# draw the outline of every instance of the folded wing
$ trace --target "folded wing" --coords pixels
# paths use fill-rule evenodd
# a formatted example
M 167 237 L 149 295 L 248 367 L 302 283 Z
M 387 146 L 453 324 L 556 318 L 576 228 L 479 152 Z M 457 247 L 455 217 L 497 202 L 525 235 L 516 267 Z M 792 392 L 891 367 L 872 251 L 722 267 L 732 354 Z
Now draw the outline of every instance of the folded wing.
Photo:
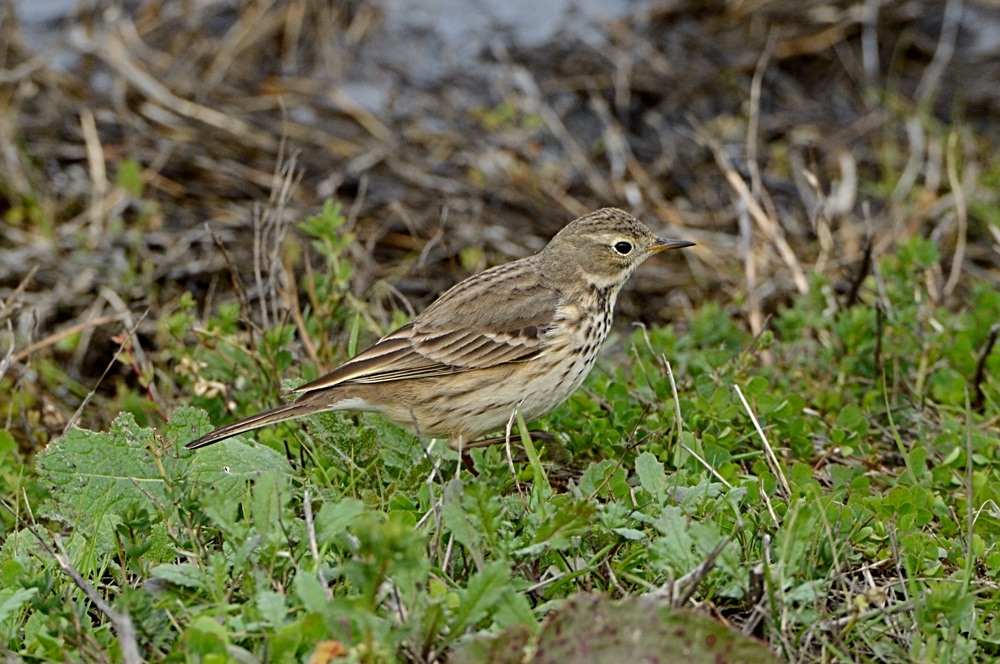
M 296 393 L 306 393 L 348 383 L 365 384 L 436 377 L 529 360 L 545 350 L 549 342 L 547 333 L 555 316 L 559 299 L 558 293 L 535 283 L 531 309 L 516 310 L 499 294 L 503 289 L 492 288 L 479 291 L 480 306 L 477 311 L 491 311 L 490 321 L 480 321 L 473 318 L 459 320 L 441 313 L 461 311 L 462 307 L 431 307 L 412 322 L 389 334 L 335 370 L 297 389 Z M 468 292 L 468 283 L 463 293 L 448 292 L 439 300 L 464 298 Z M 501 319 L 504 324 L 498 327 L 496 319 Z

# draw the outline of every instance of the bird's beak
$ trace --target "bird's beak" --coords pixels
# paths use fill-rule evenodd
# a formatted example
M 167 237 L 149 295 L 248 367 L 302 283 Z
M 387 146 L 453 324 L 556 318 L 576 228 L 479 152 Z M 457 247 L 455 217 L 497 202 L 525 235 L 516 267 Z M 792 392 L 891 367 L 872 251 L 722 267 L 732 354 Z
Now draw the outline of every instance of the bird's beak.
M 696 246 L 694 242 L 673 239 L 657 238 L 656 243 L 651 248 L 652 253 L 658 253 L 666 250 L 683 248 L 692 246 Z

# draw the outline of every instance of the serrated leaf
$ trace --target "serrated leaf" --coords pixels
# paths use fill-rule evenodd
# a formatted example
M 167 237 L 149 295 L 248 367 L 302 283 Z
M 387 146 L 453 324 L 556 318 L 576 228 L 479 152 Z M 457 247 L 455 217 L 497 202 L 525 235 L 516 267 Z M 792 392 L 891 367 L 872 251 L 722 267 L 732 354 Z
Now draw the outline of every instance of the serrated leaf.
M 462 633 L 469 627 L 485 617 L 490 610 L 494 608 L 500 598 L 507 590 L 510 578 L 509 570 L 504 562 L 496 561 L 491 561 L 470 578 L 466 589 L 461 595 L 461 602 L 455 613 L 451 633 L 458 635 Z
M 164 479 L 155 458 L 148 448 L 155 443 L 152 429 L 138 427 L 131 413 L 123 413 L 114 422 L 107 433 L 99 433 L 75 428 L 56 440 L 37 456 L 37 465 L 40 482 L 52 491 L 52 499 L 44 504 L 43 514 L 73 524 L 79 531 L 94 534 L 107 514 L 134 503 L 151 511 L 157 510 L 164 497 Z M 161 458 L 164 465 L 173 465 L 177 460 Z
M 453 534 L 456 540 L 476 556 L 479 549 L 477 542 L 482 538 L 482 534 L 473 524 L 462 503 L 464 485 L 460 479 L 456 478 L 451 480 L 445 485 L 442 510 L 445 527 Z
M 207 413 L 203 410 L 195 407 L 185 406 L 174 411 L 167 426 L 166 438 L 170 441 L 174 441 L 178 447 L 210 431 L 213 427 Z
M 598 491 L 606 487 L 606 481 L 609 476 L 617 467 L 617 463 L 609 458 L 601 461 L 593 463 L 586 468 L 579 481 L 579 488 L 583 497 L 588 497 L 597 494 Z
M 466 549 L 472 555 L 477 567 L 482 567 L 485 560 L 484 546 L 495 549 L 498 542 L 497 533 L 501 526 L 503 508 L 500 497 L 487 485 L 482 483 L 464 484 L 459 479 L 453 479 L 446 484 L 442 510 L 445 526 Z M 504 556 L 506 549 L 492 551 L 495 557 Z
M 117 522 L 116 515 L 130 505 L 156 513 L 166 504 L 166 483 L 171 482 L 205 486 L 225 500 L 234 500 L 243 495 L 248 480 L 254 479 L 268 469 L 290 474 L 291 469 L 284 457 L 271 449 L 229 440 L 199 452 L 182 452 L 177 456 L 165 452 L 153 429 L 140 427 L 130 413 L 121 413 L 107 432 L 100 433 L 76 428 L 56 440 L 37 456 L 37 465 L 40 483 L 52 491 L 52 498 L 43 505 L 42 514 L 74 525 L 77 531 L 96 539 L 106 533 L 110 523 Z M 205 414 L 197 409 L 186 408 L 178 410 L 168 429 L 168 436 L 175 440 L 202 433 L 210 428 Z
M 291 475 L 291 467 L 283 455 L 266 446 L 247 444 L 238 438 L 223 441 L 205 449 L 195 451 L 189 458 L 190 468 L 187 479 L 207 487 L 211 487 L 222 495 L 234 499 L 242 496 L 247 482 L 258 479 L 265 471 L 272 470 Z
M 636 460 L 636 472 L 639 478 L 642 488 L 650 494 L 658 504 L 662 504 L 666 483 L 666 477 L 663 464 L 650 452 L 642 452 Z
M 567 548 L 573 544 L 573 539 L 586 533 L 589 529 L 596 513 L 596 509 L 593 504 L 581 501 L 558 505 L 553 513 L 548 514 L 540 524 L 530 545 L 519 550 L 518 555 L 536 555 L 545 550 L 559 550 Z
M 657 569 L 668 569 L 677 574 L 684 573 L 694 567 L 701 559 L 695 549 L 695 543 L 692 533 L 692 526 L 676 507 L 669 506 L 662 509 L 661 513 L 653 522 L 653 526 L 662 534 L 653 538 L 646 548 L 652 565 Z

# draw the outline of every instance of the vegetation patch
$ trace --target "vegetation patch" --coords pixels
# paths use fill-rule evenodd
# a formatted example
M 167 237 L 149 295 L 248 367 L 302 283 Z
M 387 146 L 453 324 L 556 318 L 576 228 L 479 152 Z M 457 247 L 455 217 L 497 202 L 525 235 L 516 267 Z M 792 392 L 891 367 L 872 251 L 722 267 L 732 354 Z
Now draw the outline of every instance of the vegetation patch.
M 0 646 L 11 661 L 468 662 L 626 661 L 985 662 L 1000 658 L 1000 347 L 1000 228 L 995 91 L 996 63 L 966 38 L 996 21 L 977 3 L 874 3 L 875 9 L 735 3 L 664 7 L 597 25 L 604 48 L 567 36 L 542 46 L 486 47 L 460 73 L 433 80 L 415 59 L 412 73 L 398 70 L 399 50 L 419 34 L 386 40 L 392 24 L 373 3 L 289 2 L 204 3 L 193 16 L 170 3 L 81 14 L 60 28 L 60 63 L 33 55 L 10 3 L 0 4 L 0 214 Z M 419 439 L 375 416 L 338 412 L 274 426 L 192 453 L 183 445 L 222 423 L 260 411 L 412 317 L 432 296 L 465 275 L 537 249 L 568 219 L 604 205 L 618 205 L 697 248 L 646 262 L 619 303 L 618 325 L 596 369 L 567 403 L 537 423 L 514 422 L 509 440 L 458 456 L 442 442 Z

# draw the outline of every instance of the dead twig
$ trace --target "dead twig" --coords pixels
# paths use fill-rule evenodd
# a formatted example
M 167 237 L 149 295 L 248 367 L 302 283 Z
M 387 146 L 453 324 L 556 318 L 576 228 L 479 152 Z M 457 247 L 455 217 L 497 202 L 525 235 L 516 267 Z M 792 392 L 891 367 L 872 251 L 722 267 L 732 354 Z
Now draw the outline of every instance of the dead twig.
M 45 338 L 31 345 L 14 355 L 14 361 L 20 363 L 25 361 L 29 356 L 38 351 L 53 345 L 68 337 L 83 331 L 89 329 L 110 323 L 124 320 L 124 316 L 121 312 L 96 318 L 76 324 L 52 334 Z
M 916 96 L 919 106 L 924 107 L 932 100 L 938 89 L 943 75 L 953 57 L 960 23 L 963 10 L 963 0 L 948 0 L 944 9 L 938 43 L 932 61 L 925 70 L 916 91 Z
M 53 544 L 58 553 L 32 524 L 27 521 L 4 500 L 0 499 L 0 504 L 11 513 L 18 522 L 34 536 L 41 546 L 57 563 L 63 573 L 67 575 L 101 613 L 112 623 L 117 637 L 122 658 L 126 664 L 140 664 L 144 661 L 140 654 L 134 625 L 129 614 L 125 612 L 120 612 L 113 608 L 80 573 L 72 564 L 59 536 L 53 534 Z
M 753 411 L 750 407 L 741 390 L 739 385 L 733 385 L 744 407 L 751 419 L 755 428 L 763 443 L 767 463 L 778 482 L 778 487 L 782 492 L 783 496 L 787 497 L 791 496 L 791 490 L 782 468 L 776 455 L 761 427 Z
M 97 388 L 107 375 L 133 337 L 139 325 L 145 318 L 148 314 L 150 310 L 146 310 L 128 331 L 126 338 L 122 340 L 113 358 L 109 361 L 101 375 L 66 424 L 63 432 L 64 436 L 71 428 L 75 426 L 83 411 L 90 402 L 96 392 Z
M 29 270 L 28 274 L 24 276 L 7 299 L 7 300 L 0 305 L 0 322 L 4 321 L 13 313 L 15 306 L 38 270 L 39 265 L 33 265 Z
M 991 326 L 987 339 L 980 351 L 972 383 L 974 395 L 972 403 L 972 407 L 977 411 L 982 409 L 985 397 L 982 386 L 985 376 L 986 366 L 986 362 L 992 351 L 996 343 L 1000 329 L 1000 322 Z
M 944 295 L 951 295 L 957 286 L 960 278 L 967 245 L 967 235 L 968 219 L 966 202 L 962 179 L 958 172 L 956 152 L 958 140 L 958 132 L 952 131 L 949 136 L 946 157 L 946 168 L 949 184 L 953 195 L 957 227 L 956 245 L 948 279 L 943 289 Z
M 735 169 L 729 157 L 718 141 L 707 136 L 704 131 L 698 131 L 702 139 L 713 152 L 717 164 L 721 169 L 728 183 L 737 194 L 752 218 L 763 231 L 791 272 L 793 283 L 800 294 L 809 293 L 809 284 L 804 271 L 787 240 L 779 223 L 768 215 L 757 201 L 743 179 Z
M 91 37 L 82 26 L 76 26 L 68 32 L 68 42 L 82 52 L 94 55 L 104 61 L 146 97 L 177 114 L 225 131 L 262 149 L 273 149 L 274 142 L 271 136 L 230 115 L 179 97 L 148 73 L 139 67 L 135 58 L 130 56 L 120 35 L 108 31 L 98 37 Z

